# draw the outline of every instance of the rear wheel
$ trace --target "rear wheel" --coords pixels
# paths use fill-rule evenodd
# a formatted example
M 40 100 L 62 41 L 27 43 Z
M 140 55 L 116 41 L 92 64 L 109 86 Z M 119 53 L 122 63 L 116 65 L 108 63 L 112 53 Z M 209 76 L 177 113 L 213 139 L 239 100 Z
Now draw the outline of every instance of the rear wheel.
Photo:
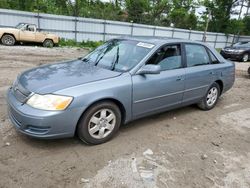
M 48 48 L 52 48 L 54 45 L 53 41 L 50 39 L 45 39 L 43 43 L 43 46 Z
M 91 107 L 85 112 L 78 125 L 77 129 L 77 133 L 80 139 L 85 142 L 89 144 L 100 144 L 105 142 L 111 139 L 119 129 L 121 122 L 121 114 L 120 110 L 118 106 L 112 102 L 101 102 L 96 104 Z
M 249 54 L 245 53 L 246 54 L 243 54 L 242 58 L 242 62 L 247 62 L 249 59 Z
M 221 92 L 220 87 L 217 83 L 213 83 L 206 94 L 206 96 L 202 99 L 200 103 L 198 103 L 198 107 L 203 110 L 209 110 L 215 107 L 215 105 L 216 105 Z
M 2 44 L 9 46 L 13 46 L 14 45 L 16 41 L 14 37 L 12 35 L 8 34 L 4 34 L 1 39 Z

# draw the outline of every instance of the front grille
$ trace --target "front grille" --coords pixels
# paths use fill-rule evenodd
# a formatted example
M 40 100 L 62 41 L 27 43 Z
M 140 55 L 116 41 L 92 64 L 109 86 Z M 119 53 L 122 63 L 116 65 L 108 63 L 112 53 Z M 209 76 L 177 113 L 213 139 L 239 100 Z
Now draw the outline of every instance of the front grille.
M 31 92 L 26 89 L 17 81 L 13 84 L 12 89 L 12 91 L 14 95 L 18 101 L 23 103 L 27 101 L 28 98 L 31 93 Z

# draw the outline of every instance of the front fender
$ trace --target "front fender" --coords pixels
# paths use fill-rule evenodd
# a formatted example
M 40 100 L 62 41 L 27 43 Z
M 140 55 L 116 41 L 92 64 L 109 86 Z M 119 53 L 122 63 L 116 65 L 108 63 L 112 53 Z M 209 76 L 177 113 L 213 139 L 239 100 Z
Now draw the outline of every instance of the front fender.
M 125 117 L 124 121 L 125 123 L 131 120 L 132 118 L 132 98 L 131 100 L 132 94 L 132 86 L 131 75 L 128 73 L 121 74 L 123 75 L 103 80 L 101 80 L 65 89 L 55 92 L 55 94 L 66 95 L 75 97 L 69 108 L 82 108 L 82 113 L 90 106 L 95 103 L 102 100 L 109 99 L 118 101 L 123 107 L 125 111 Z

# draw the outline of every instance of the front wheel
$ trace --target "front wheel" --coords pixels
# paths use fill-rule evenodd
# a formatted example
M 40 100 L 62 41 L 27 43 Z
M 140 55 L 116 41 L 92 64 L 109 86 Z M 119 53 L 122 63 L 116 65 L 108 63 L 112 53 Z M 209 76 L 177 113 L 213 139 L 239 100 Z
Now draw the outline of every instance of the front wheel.
M 3 44 L 7 46 L 13 46 L 14 45 L 16 41 L 14 37 L 12 35 L 6 34 L 2 36 L 1 40 L 2 44 Z
M 246 54 L 243 54 L 242 58 L 242 62 L 247 62 L 249 60 L 249 56 L 248 53 L 244 53 Z
M 213 108 L 214 108 L 217 103 L 218 99 L 220 95 L 220 87 L 217 83 L 213 83 L 206 94 L 206 96 L 202 99 L 200 103 L 198 103 L 198 107 L 203 110 L 209 110 Z
M 53 41 L 50 39 L 45 39 L 43 43 L 43 46 L 48 48 L 52 48 L 54 45 Z
M 101 102 L 94 105 L 87 110 L 79 122 L 77 129 L 77 133 L 79 138 L 86 143 L 91 144 L 100 144 L 105 142 L 111 139 L 119 129 L 121 122 L 121 114 L 120 110 L 118 106 L 112 102 L 104 101 L 106 102 Z

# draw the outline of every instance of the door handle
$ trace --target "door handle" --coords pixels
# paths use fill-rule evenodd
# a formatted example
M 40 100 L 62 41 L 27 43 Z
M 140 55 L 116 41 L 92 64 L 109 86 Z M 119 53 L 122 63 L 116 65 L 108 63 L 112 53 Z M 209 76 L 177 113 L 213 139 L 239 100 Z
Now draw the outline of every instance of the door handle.
M 216 74 L 212 71 L 208 74 L 212 75 Z
M 184 80 L 183 76 L 178 76 L 176 80 L 176 81 L 180 81 Z

